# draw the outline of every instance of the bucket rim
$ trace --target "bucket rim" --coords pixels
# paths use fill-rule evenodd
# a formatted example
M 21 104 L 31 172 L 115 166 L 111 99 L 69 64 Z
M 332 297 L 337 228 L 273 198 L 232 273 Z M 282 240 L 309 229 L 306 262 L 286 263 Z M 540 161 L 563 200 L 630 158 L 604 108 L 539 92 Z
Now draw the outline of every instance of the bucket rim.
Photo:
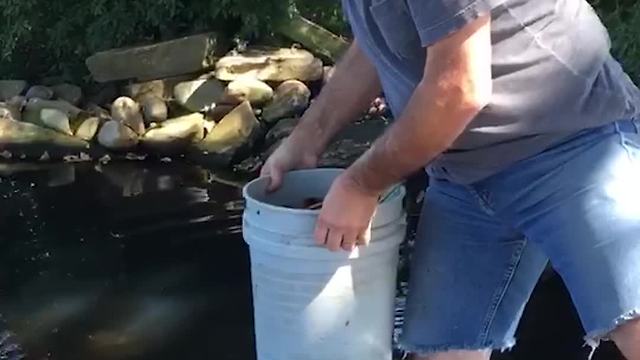
M 311 215 L 316 216 L 320 214 L 321 209 L 306 209 L 292 208 L 270 204 L 265 202 L 259 201 L 249 194 L 249 190 L 252 186 L 256 186 L 257 183 L 266 181 L 266 177 L 261 176 L 255 179 L 254 179 L 243 186 L 242 193 L 243 197 L 247 204 L 252 204 L 264 209 L 284 213 L 302 215 Z M 298 169 L 287 172 L 284 176 L 288 174 L 321 171 L 341 173 L 346 169 L 340 168 L 328 167 L 326 168 Z M 387 197 L 380 205 L 387 203 L 393 199 L 398 197 L 403 198 L 406 194 L 406 189 L 401 184 L 397 184 L 392 187 L 401 189 L 396 194 L 391 194 L 396 191 L 389 191 L 392 196 Z

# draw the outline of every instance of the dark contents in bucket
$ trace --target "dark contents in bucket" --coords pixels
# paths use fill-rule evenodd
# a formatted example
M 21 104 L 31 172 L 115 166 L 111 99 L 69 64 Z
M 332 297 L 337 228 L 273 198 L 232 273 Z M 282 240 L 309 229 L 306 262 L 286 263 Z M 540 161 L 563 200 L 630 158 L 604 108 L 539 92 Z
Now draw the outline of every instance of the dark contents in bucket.
M 322 208 L 323 201 L 324 200 L 320 198 L 311 197 L 303 199 L 302 209 L 317 210 Z

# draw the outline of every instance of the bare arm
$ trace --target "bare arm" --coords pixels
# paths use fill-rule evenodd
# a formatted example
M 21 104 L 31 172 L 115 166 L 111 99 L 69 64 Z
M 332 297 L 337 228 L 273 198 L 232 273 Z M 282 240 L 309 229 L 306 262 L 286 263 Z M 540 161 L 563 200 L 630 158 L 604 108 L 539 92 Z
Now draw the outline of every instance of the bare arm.
M 387 131 L 347 172 L 346 177 L 351 180 L 361 189 L 372 194 L 380 193 L 389 186 L 400 181 L 413 172 L 429 163 L 436 157 L 447 149 L 488 102 L 492 92 L 490 22 L 489 15 L 475 21 L 451 36 L 430 47 L 422 81 L 417 87 L 401 117 Z
M 355 40 L 334 70 L 334 74 L 310 107 L 303 116 L 300 123 L 289 138 L 290 141 L 302 142 L 313 148 L 315 155 L 319 156 L 330 142 L 333 137 L 349 123 L 355 120 L 368 108 L 372 101 L 381 91 L 381 87 L 376 70 L 373 65 L 363 52 Z
M 431 162 L 434 158 L 447 149 L 488 102 L 492 92 L 490 25 L 489 15 L 478 19 L 448 37 L 429 47 L 427 59 L 422 80 L 415 90 L 403 114 L 367 152 L 335 180 L 323 203 L 323 207 L 317 221 L 314 236 L 317 242 L 336 252 L 340 247 L 350 252 L 356 244 L 368 244 L 370 237 L 371 221 L 378 203 L 378 196 L 391 185 L 400 181 L 413 172 Z

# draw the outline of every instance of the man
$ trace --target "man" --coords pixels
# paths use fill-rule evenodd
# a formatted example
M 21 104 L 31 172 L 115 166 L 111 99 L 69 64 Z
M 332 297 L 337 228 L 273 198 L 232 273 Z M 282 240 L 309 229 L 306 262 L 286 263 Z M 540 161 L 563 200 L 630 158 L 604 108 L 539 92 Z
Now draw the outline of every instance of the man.
M 279 187 L 284 171 L 312 167 L 329 141 L 347 122 L 357 117 L 382 89 L 397 120 L 375 144 L 336 180 L 327 196 L 317 224 L 315 240 L 332 250 L 349 250 L 368 241 L 368 227 L 380 192 L 425 165 L 432 180 L 427 191 L 414 251 L 402 345 L 419 359 L 488 359 L 492 350 L 505 350 L 515 345 L 514 335 L 521 313 L 548 259 L 567 284 L 587 332 L 586 341 L 594 350 L 600 340 L 612 339 L 628 359 L 640 360 L 640 121 L 640 92 L 610 54 L 608 34 L 586 0 L 343 0 L 343 5 L 356 39 L 329 82 L 293 133 L 264 165 L 263 175 L 271 177 L 271 188 Z

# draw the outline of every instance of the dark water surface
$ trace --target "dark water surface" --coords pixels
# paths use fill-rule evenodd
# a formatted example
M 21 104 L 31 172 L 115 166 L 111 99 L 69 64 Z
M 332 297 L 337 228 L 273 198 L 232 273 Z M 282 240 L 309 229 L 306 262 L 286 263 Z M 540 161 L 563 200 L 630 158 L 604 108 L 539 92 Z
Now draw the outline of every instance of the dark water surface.
M 215 175 L 201 168 L 182 164 L 121 163 L 98 166 L 92 164 L 60 165 L 17 172 L 0 165 L 0 359 L 16 359 L 16 345 L 21 345 L 29 359 L 94 360 L 254 359 L 248 250 L 241 238 L 242 203 L 239 179 Z M 513 352 L 495 357 L 502 360 L 531 359 L 586 359 L 589 350 L 583 347 L 581 328 L 561 281 L 554 275 L 540 283 L 521 326 L 519 344 Z M 616 360 L 620 358 L 609 346 L 597 353 L 596 359 Z M 402 301 L 398 298 L 400 316 Z

